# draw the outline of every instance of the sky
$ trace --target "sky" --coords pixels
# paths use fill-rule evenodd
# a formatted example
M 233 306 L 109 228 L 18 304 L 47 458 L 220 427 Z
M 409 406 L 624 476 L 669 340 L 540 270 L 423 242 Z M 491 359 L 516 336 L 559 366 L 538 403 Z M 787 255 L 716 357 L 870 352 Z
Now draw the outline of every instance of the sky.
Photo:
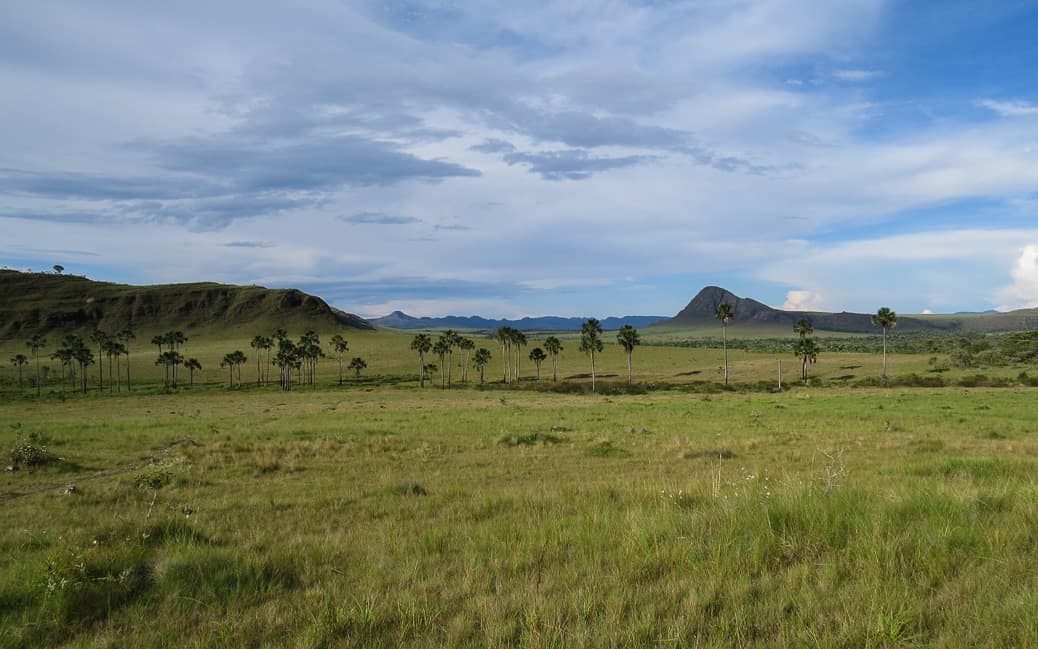
M 903 313 L 1005 310 L 1038 304 L 1038 0 L 573 0 L 558 2 L 467 0 L 85 2 L 0 3 L 0 266 L 44 271 L 56 264 L 93 279 L 134 284 L 204 281 L 301 288 L 344 310 L 370 317 L 400 310 L 412 315 L 561 316 L 674 315 L 705 285 L 717 285 L 783 309 L 873 312 L 882 305 Z

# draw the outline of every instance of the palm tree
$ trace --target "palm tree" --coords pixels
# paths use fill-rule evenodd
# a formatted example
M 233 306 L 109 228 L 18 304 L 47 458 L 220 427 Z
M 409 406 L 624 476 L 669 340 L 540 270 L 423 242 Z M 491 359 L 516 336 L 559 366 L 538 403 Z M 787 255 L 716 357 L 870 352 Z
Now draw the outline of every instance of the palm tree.
M 480 348 L 475 352 L 474 359 L 474 363 L 480 372 L 480 384 L 484 384 L 484 374 L 485 368 L 491 359 L 491 352 L 485 348 Z
M 20 389 L 23 385 L 22 376 L 22 366 L 28 363 L 28 358 L 23 354 L 18 353 L 10 358 L 11 362 L 18 370 L 18 383 Z
M 91 350 L 87 348 L 83 340 L 78 336 L 74 336 L 73 345 L 73 356 L 80 368 L 81 391 L 85 394 L 87 390 L 87 366 L 94 363 L 94 356 Z
M 815 363 L 820 350 L 813 338 L 807 337 L 802 337 L 795 342 L 794 349 L 794 354 L 802 360 L 802 381 L 806 384 L 808 379 L 807 368 L 809 363 Z
M 262 378 L 263 378 L 261 361 L 262 357 L 261 349 L 263 351 L 266 339 L 263 335 L 257 335 L 250 341 L 250 346 L 256 351 L 257 373 L 257 386 L 262 385 Z
M 156 365 L 163 364 L 164 372 L 164 387 L 173 389 L 178 388 L 176 368 L 184 362 L 184 358 L 179 352 L 172 350 L 168 350 L 161 353 L 156 361 Z
M 331 342 L 336 353 L 339 367 L 339 385 L 343 385 L 343 374 L 344 352 L 349 350 L 348 342 L 341 335 L 337 334 L 332 337 Z
M 449 345 L 445 337 L 441 335 L 431 349 L 438 357 L 441 376 L 441 389 L 445 388 L 446 374 L 444 367 L 445 359 L 450 350 Z
M 46 346 L 46 339 L 39 334 L 34 334 L 26 344 L 31 350 L 36 363 L 36 378 L 37 396 L 40 396 L 41 392 L 41 380 L 39 358 L 39 351 Z
M 897 314 L 887 307 L 881 307 L 872 318 L 872 322 L 882 328 L 883 340 L 883 361 L 882 380 L 885 384 L 887 380 L 887 351 L 886 338 L 887 330 L 896 326 L 897 320 Z
M 234 352 L 229 352 L 224 355 L 220 363 L 220 367 L 227 367 L 229 370 L 229 388 L 234 388 L 234 367 L 236 360 Z
M 70 340 L 67 337 L 62 343 L 61 347 L 51 355 L 51 358 L 60 362 L 61 372 L 61 387 L 60 396 L 63 401 L 65 398 L 65 368 L 69 365 L 70 371 L 74 357 L 74 349 L 69 345 Z
M 811 319 L 804 317 L 806 318 L 800 318 L 794 325 L 793 329 L 794 333 L 798 334 L 801 339 L 803 339 L 809 336 L 813 333 L 813 325 Z
M 89 339 L 98 346 L 98 358 L 100 359 L 104 354 L 105 343 L 112 337 L 99 329 L 94 329 L 90 334 Z M 99 392 L 103 390 L 103 363 L 98 362 L 98 388 Z
M 193 387 L 193 375 L 194 371 L 203 369 L 199 360 L 195 358 L 189 358 L 184 364 L 189 371 L 190 382 L 189 385 Z
M 134 331 L 131 324 L 126 324 L 116 335 L 117 339 L 122 343 L 125 355 L 127 356 L 126 370 L 127 386 L 127 391 L 131 390 L 130 360 L 129 345 L 129 341 L 136 338 Z
M 528 343 L 527 337 L 524 332 L 513 328 L 510 333 L 511 337 L 511 344 L 515 346 L 515 367 L 514 372 L 515 380 L 518 384 L 520 380 L 520 371 L 521 349 L 527 345 Z
M 306 365 L 306 374 L 308 382 L 314 387 L 316 384 L 316 376 L 318 359 L 325 356 L 323 350 L 320 346 L 320 342 L 318 334 L 312 330 L 307 330 L 300 339 L 298 346 L 302 357 Z
M 278 341 L 278 350 L 273 362 L 280 368 L 280 384 L 283 390 L 287 391 L 291 389 L 291 371 L 297 362 L 298 352 L 294 343 L 286 337 L 281 337 L 277 339 Z
M 634 347 L 640 345 L 640 336 L 637 330 L 629 324 L 625 324 L 617 333 L 617 341 L 623 347 L 627 354 L 628 368 L 628 384 L 630 385 L 632 381 L 632 357 Z
M 367 368 L 366 362 L 360 357 L 353 357 L 348 367 L 355 372 L 355 378 L 359 381 L 361 370 Z
M 735 319 L 735 315 L 733 307 L 728 303 L 722 303 L 715 309 L 715 318 L 721 321 L 722 325 L 724 364 L 724 384 L 728 385 L 728 360 L 726 338 L 726 329 L 729 322 Z
M 580 351 L 587 353 L 591 358 L 592 391 L 594 392 L 596 388 L 595 359 L 595 353 L 603 350 L 604 346 L 601 338 L 602 330 L 600 322 L 597 319 L 591 318 L 584 322 L 581 328 L 581 340 Z
M 150 343 L 157 346 L 158 354 L 161 354 L 163 345 L 167 342 L 164 335 L 156 335 L 151 338 Z
M 114 339 L 108 338 L 104 343 L 102 350 L 108 360 L 110 380 L 110 391 L 114 391 L 115 387 L 115 371 L 113 371 L 113 360 L 119 356 L 125 349 L 121 343 Z
M 424 388 L 425 370 L 425 354 L 431 350 L 433 345 L 432 341 L 429 335 L 424 333 L 415 334 L 415 336 L 411 342 L 410 349 L 419 353 L 419 361 L 420 375 L 419 373 L 420 387 Z
M 513 327 L 505 326 L 501 326 L 496 330 L 495 339 L 501 344 L 502 350 L 503 372 L 503 383 L 508 384 L 510 379 L 509 362 Z
M 540 378 L 540 370 L 541 364 L 547 357 L 546 353 L 540 347 L 536 347 L 529 353 L 529 358 L 536 366 L 537 378 L 538 382 Z
M 452 368 L 453 364 L 452 360 L 454 347 L 459 344 L 461 338 L 453 329 L 448 329 L 442 334 L 441 339 L 445 341 L 447 349 L 447 384 L 448 388 L 452 387 Z
M 559 353 L 563 350 L 563 346 L 558 338 L 554 336 L 548 336 L 544 342 L 544 346 L 552 360 L 553 374 L 553 382 L 557 382 L 557 360 Z
M 458 343 L 459 349 L 463 350 L 462 367 L 462 382 L 467 382 L 467 371 L 468 353 L 476 348 L 473 340 L 469 338 L 461 337 Z

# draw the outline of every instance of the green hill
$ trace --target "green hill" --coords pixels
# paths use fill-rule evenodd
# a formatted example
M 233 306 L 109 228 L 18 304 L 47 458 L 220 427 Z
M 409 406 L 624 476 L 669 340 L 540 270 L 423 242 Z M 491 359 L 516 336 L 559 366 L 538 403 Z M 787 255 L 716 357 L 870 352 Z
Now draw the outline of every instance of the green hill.
M 373 330 L 374 326 L 359 317 L 334 309 L 321 299 L 294 289 L 270 289 L 258 286 L 240 286 L 211 283 L 194 283 L 136 286 L 94 281 L 78 276 L 0 270 L 0 340 L 26 337 L 36 333 L 67 332 L 97 328 L 112 332 L 130 323 L 139 332 L 165 331 L 173 329 L 217 334 L 247 325 L 251 331 L 277 328 L 328 330 L 342 328 Z

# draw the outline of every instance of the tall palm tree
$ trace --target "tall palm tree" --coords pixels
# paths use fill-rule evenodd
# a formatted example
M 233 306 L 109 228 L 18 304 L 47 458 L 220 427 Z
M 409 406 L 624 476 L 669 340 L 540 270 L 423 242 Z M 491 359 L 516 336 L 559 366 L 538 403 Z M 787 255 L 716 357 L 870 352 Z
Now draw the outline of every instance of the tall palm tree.
M 23 354 L 18 353 L 10 358 L 11 362 L 18 370 L 18 384 L 20 389 L 23 385 L 22 376 L 22 366 L 28 363 L 28 358 Z
M 885 384 L 887 380 L 887 351 L 886 338 L 887 330 L 893 328 L 897 323 L 897 314 L 888 307 L 881 307 L 872 318 L 872 322 L 882 328 L 883 342 L 883 361 L 882 380 Z
M 193 375 L 194 371 L 203 369 L 199 360 L 195 358 L 188 358 L 184 363 L 185 367 L 189 370 L 189 385 L 193 387 Z
M 515 349 L 515 360 L 514 377 L 517 384 L 520 380 L 520 371 L 521 351 L 528 343 L 527 337 L 524 332 L 513 328 L 511 332 L 511 342 Z
M 483 385 L 485 377 L 484 374 L 485 368 L 491 359 L 491 352 L 485 348 L 480 348 L 475 352 L 474 359 L 474 363 L 480 372 L 480 384 Z
M 52 352 L 51 358 L 60 362 L 61 372 L 61 387 L 60 396 L 63 401 L 65 398 L 65 369 L 66 365 L 71 366 L 73 355 L 73 351 L 69 346 L 63 346 L 53 353 Z
M 538 382 L 540 378 L 540 370 L 542 362 L 548 357 L 542 348 L 536 347 L 529 353 L 529 359 L 536 365 L 536 375 Z
M 815 363 L 820 350 L 813 338 L 807 337 L 802 337 L 795 342 L 794 347 L 794 353 L 798 358 L 802 360 L 802 381 L 806 384 L 808 379 L 807 368 L 809 363 Z
M 633 326 L 626 324 L 617 332 L 617 341 L 624 349 L 627 355 L 628 373 L 628 384 L 630 385 L 632 381 L 632 359 L 634 347 L 641 344 L 639 332 Z
M 46 339 L 39 334 L 34 334 L 26 344 L 31 350 L 36 363 L 36 378 L 37 396 L 41 396 L 41 381 L 39 357 L 40 350 L 46 346 Z
M 472 339 L 465 337 L 460 337 L 458 344 L 459 349 L 463 351 L 463 356 L 461 365 L 462 367 L 462 382 L 467 382 L 467 373 L 468 353 L 475 349 L 475 343 Z
M 734 309 L 730 303 L 722 303 L 715 309 L 715 318 L 721 321 L 722 325 L 723 348 L 724 364 L 724 384 L 728 385 L 728 359 L 726 337 L 726 329 L 729 322 L 735 319 L 735 314 Z
M 349 348 L 348 342 L 341 335 L 337 334 L 332 337 L 331 342 L 336 353 L 339 367 L 339 385 L 343 385 L 343 374 L 344 354 Z
M 99 329 L 94 329 L 90 334 L 89 339 L 98 346 L 98 359 L 101 359 L 104 354 L 105 343 L 112 337 L 110 335 Z M 98 365 L 98 388 L 99 392 L 103 390 L 103 363 L 99 362 Z
M 596 389 L 595 354 L 604 350 L 604 345 L 601 339 L 602 330 L 600 322 L 597 319 L 591 318 L 584 322 L 581 328 L 581 338 L 580 351 L 587 353 L 590 357 L 591 361 L 592 387 L 593 393 Z
M 234 352 L 229 352 L 224 355 L 220 363 L 220 368 L 227 367 L 229 371 L 229 388 L 234 388 L 234 368 L 236 360 Z
M 131 324 L 126 324 L 116 335 L 117 339 L 121 342 L 124 348 L 124 352 L 127 357 L 126 366 L 127 390 L 131 391 L 130 355 L 129 348 L 129 341 L 134 340 L 136 337 L 135 333 Z
M 261 335 L 257 335 L 251 340 L 250 345 L 256 352 L 257 374 L 257 386 L 262 385 L 262 378 L 263 378 L 261 361 L 262 357 L 262 352 L 265 342 L 265 337 Z
M 366 362 L 360 357 L 353 357 L 348 367 L 355 372 L 355 379 L 359 381 L 361 370 L 367 368 Z
M 446 374 L 444 371 L 444 367 L 445 359 L 449 351 L 449 345 L 445 337 L 441 335 L 431 349 L 438 357 L 441 376 L 441 389 L 445 388 Z
M 428 334 L 420 333 L 415 335 L 411 342 L 410 349 L 419 353 L 419 364 L 420 374 L 419 372 L 420 387 L 424 388 L 425 370 L 425 354 L 431 350 L 433 345 L 431 338 Z
M 502 350 L 503 374 L 503 383 L 508 384 L 510 380 L 509 362 L 513 328 L 509 326 L 501 326 L 496 330 L 495 337 L 497 341 L 501 344 Z
M 803 339 L 809 336 L 813 333 L 813 322 L 808 318 L 804 317 L 799 319 L 794 325 L 793 329 L 794 333 L 798 334 L 801 339 Z
M 557 382 L 557 360 L 558 356 L 563 349 L 563 346 L 560 340 L 554 336 L 550 336 L 545 339 L 544 346 L 552 360 L 553 378 L 553 382 Z
M 459 344 L 461 338 L 453 329 L 448 329 L 441 335 L 441 339 L 445 341 L 446 345 L 447 361 L 447 384 L 448 388 L 452 387 L 452 368 L 453 364 L 452 360 L 454 347 Z

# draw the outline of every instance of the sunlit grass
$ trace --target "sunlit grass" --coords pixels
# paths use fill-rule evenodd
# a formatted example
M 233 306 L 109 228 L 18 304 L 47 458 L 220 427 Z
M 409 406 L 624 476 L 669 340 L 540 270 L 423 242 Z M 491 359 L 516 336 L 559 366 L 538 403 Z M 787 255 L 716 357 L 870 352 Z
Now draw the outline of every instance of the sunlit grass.
M 772 646 L 1027 646 L 1037 642 L 1038 592 L 1030 575 L 1038 508 L 1035 474 L 1037 409 L 1034 389 L 797 389 L 784 393 L 589 395 L 383 387 L 369 390 L 225 391 L 0 404 L 1 420 L 33 432 L 69 464 L 1 475 L 0 646 L 167 646 L 173 637 L 179 646 Z

